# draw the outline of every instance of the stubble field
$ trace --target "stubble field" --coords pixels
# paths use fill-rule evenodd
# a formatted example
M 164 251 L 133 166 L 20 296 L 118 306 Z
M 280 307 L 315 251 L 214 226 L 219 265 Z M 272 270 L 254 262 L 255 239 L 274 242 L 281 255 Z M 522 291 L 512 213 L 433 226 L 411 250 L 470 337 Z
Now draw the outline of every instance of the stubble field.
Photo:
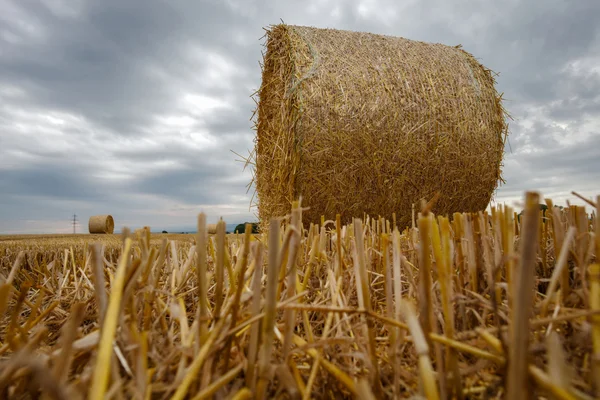
M 48 398 L 182 399 L 221 398 L 406 398 L 417 395 L 429 398 L 519 398 L 529 392 L 532 398 L 598 398 L 600 392 L 600 270 L 596 257 L 600 248 L 596 203 L 592 215 L 576 205 L 563 210 L 550 206 L 545 217 L 538 207 L 541 198 L 535 193 L 527 193 L 525 215 L 519 223 L 515 211 L 508 207 L 494 208 L 491 213 L 457 214 L 447 217 L 433 215 L 427 203 L 415 217 L 413 227 L 400 230 L 389 219 L 365 217 L 343 226 L 336 218 L 319 225 L 302 223 L 302 210 L 296 203 L 290 215 L 270 223 L 268 234 L 226 235 L 223 223 L 215 236 L 207 234 L 205 215 L 198 218 L 199 234 L 175 235 L 125 232 L 121 235 L 0 236 L 0 398 L 34 398 L 41 392 Z

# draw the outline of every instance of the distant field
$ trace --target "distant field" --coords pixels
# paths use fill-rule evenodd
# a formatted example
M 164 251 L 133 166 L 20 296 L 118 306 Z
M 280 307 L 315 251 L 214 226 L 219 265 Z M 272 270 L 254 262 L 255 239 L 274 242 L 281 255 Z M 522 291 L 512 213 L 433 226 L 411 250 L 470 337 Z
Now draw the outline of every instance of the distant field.
M 122 234 L 24 234 L 20 235 L 0 235 L 0 243 L 11 242 L 23 244 L 29 242 L 33 242 L 37 245 L 49 243 L 53 245 L 57 245 L 63 244 L 68 246 L 74 243 L 89 242 L 99 241 L 105 243 L 119 242 L 122 238 Z M 171 234 L 151 233 L 151 240 L 158 243 L 164 239 L 182 241 L 193 241 L 194 234 Z
M 40 261 L 53 258 L 58 253 L 62 253 L 66 250 L 72 252 L 75 260 L 85 260 L 91 246 L 96 243 L 101 243 L 104 247 L 106 258 L 112 262 L 116 262 L 123 245 L 123 235 L 119 234 L 33 234 L 11 235 L 0 235 L 0 273 L 11 267 L 18 252 L 24 252 L 28 259 L 36 258 Z M 174 233 L 165 234 L 159 233 L 152 233 L 150 237 L 150 246 L 159 249 L 163 240 L 175 242 L 182 251 L 187 251 L 191 245 L 195 244 L 196 235 L 192 233 L 188 234 Z M 133 248 L 139 249 L 138 235 L 132 231 L 130 235 L 133 241 Z M 230 234 L 226 236 L 235 238 L 237 234 Z M 240 240 L 244 235 L 239 235 Z M 215 236 L 209 233 L 209 237 Z
M 24 252 L 28 260 L 36 259 L 42 263 L 55 257 L 56 253 L 64 253 L 66 249 L 71 251 L 75 260 L 85 260 L 92 244 L 101 243 L 104 247 L 105 257 L 112 262 L 116 262 L 123 243 L 123 234 L 57 234 L 55 235 L 0 235 L 0 271 L 4 271 L 12 265 L 14 257 L 20 252 Z M 173 241 L 180 244 L 182 249 L 194 244 L 195 234 L 170 234 L 152 233 L 150 243 L 152 247 L 159 248 L 163 240 Z M 132 232 L 131 235 L 135 249 L 139 247 L 137 235 Z

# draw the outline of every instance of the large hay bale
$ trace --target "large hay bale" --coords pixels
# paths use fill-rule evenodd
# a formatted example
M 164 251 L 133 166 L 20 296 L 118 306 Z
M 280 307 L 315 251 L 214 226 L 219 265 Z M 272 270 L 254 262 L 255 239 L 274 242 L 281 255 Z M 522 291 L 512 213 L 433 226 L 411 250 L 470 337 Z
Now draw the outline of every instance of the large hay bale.
M 110 215 L 97 215 L 95 216 L 91 216 L 89 220 L 88 226 L 90 234 L 113 234 L 114 230 L 114 218 Z
M 429 200 L 439 191 L 441 195 L 433 211 L 439 214 L 482 210 L 488 205 L 501 177 L 501 166 L 507 129 L 504 110 L 491 72 L 460 48 L 372 34 L 286 25 L 272 26 L 267 32 L 266 50 L 256 115 L 255 180 L 261 224 L 265 226 L 270 218 L 288 214 L 293 200 L 303 197 L 302 205 L 311 208 L 302 215 L 305 222 L 319 222 L 321 214 L 331 219 L 339 212 L 344 222 L 368 214 L 390 218 L 395 211 L 400 227 L 410 224 L 412 205 L 423 199 Z

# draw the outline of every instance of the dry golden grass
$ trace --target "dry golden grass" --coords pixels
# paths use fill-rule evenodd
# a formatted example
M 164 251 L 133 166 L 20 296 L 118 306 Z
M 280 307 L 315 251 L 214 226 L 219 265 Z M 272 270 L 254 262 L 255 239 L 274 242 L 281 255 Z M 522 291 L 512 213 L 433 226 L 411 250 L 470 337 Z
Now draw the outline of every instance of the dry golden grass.
M 538 194 L 527 193 L 525 215 L 518 224 L 510 207 L 493 208 L 492 213 L 454 214 L 451 220 L 431 213 L 433 203 L 424 205 L 415 217 L 415 228 L 398 231 L 392 221 L 378 218 L 356 219 L 344 226 L 339 216 L 321 226 L 302 223 L 302 210 L 297 202 L 286 219 L 271 221 L 269 231 L 259 235 L 226 235 L 223 221 L 216 226 L 217 235 L 208 235 L 205 215 L 198 216 L 199 235 L 151 235 L 146 231 L 132 234 L 24 239 L 20 237 L 0 241 L 0 398 L 75 398 L 151 399 L 258 398 L 405 398 L 420 394 L 427 398 L 597 398 L 600 394 L 600 272 L 596 257 L 600 248 L 597 211 L 590 217 L 583 208 L 551 209 L 544 220 L 538 210 Z

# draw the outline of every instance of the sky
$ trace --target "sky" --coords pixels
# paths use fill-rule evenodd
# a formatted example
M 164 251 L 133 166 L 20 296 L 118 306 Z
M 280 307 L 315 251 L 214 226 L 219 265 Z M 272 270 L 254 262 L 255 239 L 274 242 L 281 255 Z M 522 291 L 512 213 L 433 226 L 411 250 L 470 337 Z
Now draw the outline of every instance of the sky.
M 0 223 L 0 234 L 72 232 L 71 217 L 77 213 L 79 232 L 86 232 L 89 215 L 112 214 L 117 228 L 150 225 L 153 230 L 194 230 L 198 213 L 206 212 L 209 224 L 222 216 L 229 224 L 255 220 L 256 208 L 250 208 L 253 188 L 248 188 L 252 174 L 236 154 L 247 156 L 255 144 L 252 117 L 255 105 L 252 95 L 260 86 L 265 27 L 282 22 L 289 24 L 370 32 L 454 46 L 460 44 L 484 65 L 497 73 L 497 90 L 504 94 L 504 106 L 512 117 L 503 168 L 505 183 L 499 187 L 493 202 L 520 207 L 525 190 L 536 190 L 560 205 L 583 203 L 570 193 L 576 191 L 590 198 L 600 194 L 600 19 L 600 0 L 559 1 L 431 0 L 344 0 L 268 1 L 248 0 L 100 0 L 0 0 Z

